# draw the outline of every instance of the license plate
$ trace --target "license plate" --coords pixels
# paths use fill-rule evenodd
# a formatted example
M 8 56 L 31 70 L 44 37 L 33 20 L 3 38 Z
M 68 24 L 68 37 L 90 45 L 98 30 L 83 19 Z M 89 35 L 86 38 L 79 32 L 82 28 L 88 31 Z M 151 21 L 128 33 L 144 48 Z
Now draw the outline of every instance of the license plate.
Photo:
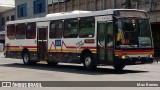
M 137 61 L 134 63 L 138 64 L 141 64 L 141 61 Z

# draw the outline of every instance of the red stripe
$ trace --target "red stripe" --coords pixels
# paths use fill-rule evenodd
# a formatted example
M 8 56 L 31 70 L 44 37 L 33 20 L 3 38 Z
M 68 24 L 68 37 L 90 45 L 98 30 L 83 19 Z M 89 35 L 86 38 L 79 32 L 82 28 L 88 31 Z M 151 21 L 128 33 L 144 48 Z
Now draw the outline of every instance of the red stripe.
M 81 49 L 98 49 L 95 47 L 88 46 L 85 46 L 81 47 Z
M 106 48 L 106 50 L 113 50 L 113 48 Z

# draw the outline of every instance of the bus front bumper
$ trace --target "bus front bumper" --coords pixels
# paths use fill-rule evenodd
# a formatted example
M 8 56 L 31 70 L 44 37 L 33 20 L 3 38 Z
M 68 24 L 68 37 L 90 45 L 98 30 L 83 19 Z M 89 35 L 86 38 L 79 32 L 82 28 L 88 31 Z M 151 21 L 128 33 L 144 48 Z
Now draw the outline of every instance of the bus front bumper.
M 153 58 L 135 58 L 123 59 L 117 58 L 115 61 L 115 63 L 122 64 L 122 63 L 126 65 L 132 65 L 145 64 L 149 64 L 153 63 Z

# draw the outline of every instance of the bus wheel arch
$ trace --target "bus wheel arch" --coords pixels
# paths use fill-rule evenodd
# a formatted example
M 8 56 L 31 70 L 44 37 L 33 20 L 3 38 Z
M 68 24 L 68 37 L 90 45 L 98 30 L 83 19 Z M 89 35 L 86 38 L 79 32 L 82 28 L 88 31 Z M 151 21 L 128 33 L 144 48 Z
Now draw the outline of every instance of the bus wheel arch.
M 85 68 L 85 69 L 90 70 L 94 70 L 97 66 L 95 63 L 93 56 L 93 53 L 88 49 L 84 49 L 81 53 L 80 58 L 82 64 L 83 62 L 83 64 Z
M 24 54 L 28 52 L 29 54 L 29 50 L 26 48 L 25 47 L 22 51 L 21 56 L 22 54 L 22 60 L 24 56 Z
M 31 62 L 29 50 L 26 48 L 25 47 L 22 51 L 22 55 L 23 63 L 26 65 L 33 65 L 37 63 L 38 62 L 32 61 Z

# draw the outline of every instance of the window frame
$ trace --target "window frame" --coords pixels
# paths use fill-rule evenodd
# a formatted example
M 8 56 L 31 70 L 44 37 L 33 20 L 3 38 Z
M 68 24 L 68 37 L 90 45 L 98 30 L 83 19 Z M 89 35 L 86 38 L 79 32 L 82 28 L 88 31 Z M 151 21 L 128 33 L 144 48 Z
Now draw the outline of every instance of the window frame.
M 50 25 L 49 36 L 50 39 L 61 38 L 63 37 L 64 25 L 64 20 L 52 20 L 54 21 L 50 21 Z M 57 30 L 58 30 L 60 30 L 61 29 L 61 35 L 60 37 L 56 36 L 57 34 Z M 52 28 L 51 29 L 53 22 L 55 25 L 55 29 L 54 27 L 55 30 L 51 32 Z M 59 25 L 56 25 L 61 23 L 62 24 L 62 28 L 60 28 L 57 29 L 57 26 Z M 51 37 L 52 32 L 53 33 L 55 34 L 54 37 Z
M 20 17 L 18 18 L 22 17 L 26 17 L 27 15 L 27 3 L 19 5 L 17 7 L 17 17 Z
M 26 39 L 26 30 L 27 28 L 25 23 L 24 23 L 20 23 L 16 25 L 16 32 L 15 38 L 17 39 Z M 22 31 L 24 31 L 23 34 L 24 37 L 22 38 L 21 37 L 17 37 L 18 35 L 21 36 L 23 35 L 17 34 L 18 33 L 22 33 Z M 24 25 L 23 24 L 25 25 L 25 29 L 24 27 L 21 27 L 21 30 L 17 29 L 19 25 L 20 26 Z M 23 28 L 23 29 L 22 30 L 22 28 Z M 18 32 L 18 30 L 19 30 L 19 31 Z
M 14 40 L 16 37 L 16 25 L 14 24 L 11 24 L 7 25 L 7 36 L 10 40 Z M 9 36 L 8 34 L 9 30 L 8 32 L 8 27 L 12 25 L 14 25 L 14 35 L 13 36 Z M 13 30 L 13 27 L 10 28 Z M 12 37 L 13 37 L 13 38 L 12 39 Z
M 96 26 L 95 21 L 95 17 L 94 16 L 90 16 L 88 17 L 81 17 L 79 21 L 79 38 L 92 38 L 95 36 L 95 24 Z M 93 19 L 94 23 L 93 22 L 94 26 L 94 27 L 90 28 L 94 30 L 93 32 L 93 36 L 91 37 L 88 35 L 88 37 L 86 36 L 81 36 L 80 33 L 82 26 L 81 28 L 81 23 L 84 22 L 85 19 L 85 21 L 88 19 Z M 86 24 L 87 25 L 88 25 L 88 23 Z M 87 22 L 85 22 L 85 23 L 86 23 Z M 84 28 L 84 27 L 83 26 L 83 28 Z M 84 19 L 84 20 L 83 20 L 83 19 Z M 85 24 L 84 24 L 84 25 L 85 25 Z
M 2 16 L 2 26 L 4 26 L 6 21 L 4 16 L 3 18 Z
M 11 15 L 11 21 L 14 21 L 15 19 L 15 15 Z
M 45 13 L 46 11 L 46 0 L 36 0 L 34 1 L 33 2 L 33 13 L 36 14 Z M 40 6 L 41 4 L 41 8 Z
M 79 35 L 79 19 L 77 18 L 73 18 L 69 19 L 65 19 L 64 22 L 64 26 L 63 37 L 66 38 L 77 38 Z M 77 20 L 77 28 L 74 29 L 78 29 L 77 30 L 77 35 L 73 37 L 66 37 L 65 34 L 66 34 L 65 31 L 71 31 L 71 29 L 73 29 L 73 28 L 68 28 L 66 26 L 66 22 L 67 20 L 71 22 L 71 20 Z M 66 30 L 69 29 L 70 29 L 70 30 Z M 67 24 L 69 24 L 68 22 Z M 70 22 L 70 24 L 71 24 L 71 23 Z
M 8 15 L 6 18 L 6 21 L 10 21 L 10 17 Z
M 27 23 L 27 25 L 26 25 L 26 39 L 36 39 L 36 32 L 38 31 L 36 30 L 36 22 L 29 22 L 29 23 Z M 34 34 L 33 37 L 30 36 L 28 36 L 28 32 L 30 35 L 31 33 L 30 33 L 32 31 L 32 34 Z M 31 29 L 30 30 L 28 28 L 29 25 L 31 25 Z M 29 31 L 28 30 L 29 30 Z M 30 32 L 29 32 L 30 31 Z M 34 31 L 34 32 L 33 32 Z

